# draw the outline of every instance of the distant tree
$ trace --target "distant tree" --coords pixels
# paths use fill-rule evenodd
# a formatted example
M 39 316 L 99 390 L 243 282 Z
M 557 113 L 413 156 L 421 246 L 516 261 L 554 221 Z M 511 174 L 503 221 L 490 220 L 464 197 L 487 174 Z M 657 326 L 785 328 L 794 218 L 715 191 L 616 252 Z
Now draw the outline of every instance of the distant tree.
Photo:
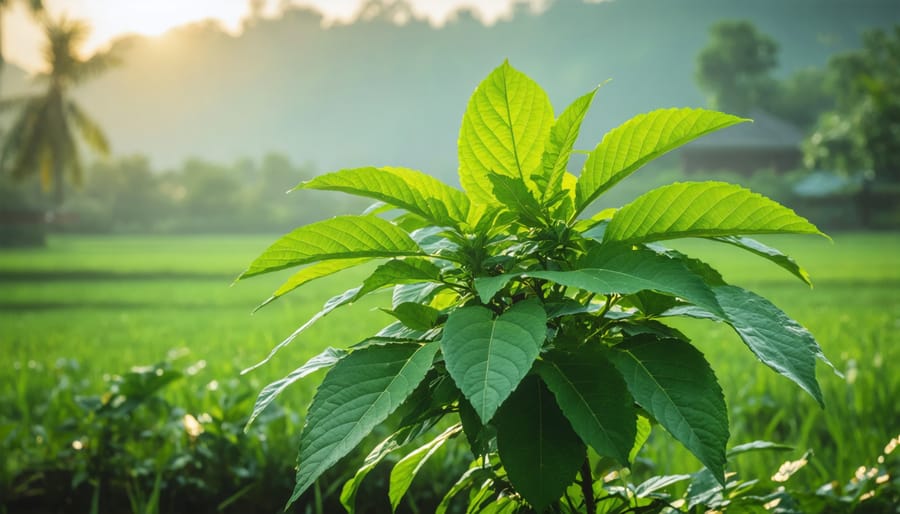
M 103 72 L 117 61 L 110 53 L 98 53 L 86 59 L 81 58 L 79 50 L 90 30 L 85 23 L 63 17 L 58 19 L 44 18 L 44 29 L 47 40 L 44 51 L 47 72 L 39 76 L 38 80 L 46 84 L 46 89 L 40 93 L 11 99 L 0 102 L 0 109 L 12 108 L 18 110 L 0 154 L 0 169 L 7 171 L 16 179 L 22 179 L 38 173 L 44 192 L 53 189 L 54 204 L 59 207 L 64 199 L 64 180 L 67 174 L 76 185 L 81 183 L 83 173 L 76 134 L 80 135 L 83 142 L 92 149 L 103 155 L 109 154 L 108 140 L 98 124 L 83 111 L 71 97 L 71 88 Z
M 770 73 L 776 66 L 778 46 L 774 40 L 759 32 L 749 21 L 721 21 L 712 26 L 710 30 L 710 42 L 699 54 L 696 78 L 701 88 L 708 93 L 711 106 L 718 109 L 746 116 L 753 107 L 761 104 L 762 99 L 774 91 L 776 84 Z
M 878 180 L 886 182 L 900 182 L 900 75 L 900 24 L 889 31 L 877 29 L 864 34 L 862 49 L 832 57 L 828 66 L 830 86 L 835 95 L 836 108 L 821 119 L 806 145 L 808 162 L 813 165 L 833 167 L 847 171 L 858 171 L 860 166 L 870 167 Z

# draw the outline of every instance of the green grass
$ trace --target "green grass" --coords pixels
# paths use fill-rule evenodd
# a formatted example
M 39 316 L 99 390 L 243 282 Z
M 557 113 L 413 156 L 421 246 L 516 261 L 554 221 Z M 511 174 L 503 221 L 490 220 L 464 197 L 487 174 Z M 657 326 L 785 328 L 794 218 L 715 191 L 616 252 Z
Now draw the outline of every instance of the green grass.
M 108 388 L 110 377 L 135 367 L 170 360 L 186 375 L 164 390 L 163 397 L 182 413 L 204 414 L 235 424 L 248 414 L 254 394 L 269 381 L 281 377 L 326 346 L 348 346 L 391 319 L 373 308 L 388 301 L 387 295 L 339 310 L 318 323 L 268 364 L 243 377 L 240 370 L 261 360 L 271 348 L 317 311 L 324 301 L 361 281 L 366 270 L 353 270 L 292 293 L 251 316 L 252 309 L 269 295 L 290 271 L 231 284 L 236 275 L 276 236 L 128 237 L 56 236 L 42 249 L 0 251 L 0 438 L 3 468 L 0 487 L 20 491 L 23 470 L 46 467 L 77 439 L 80 413 L 72 394 L 100 394 Z M 809 270 L 816 288 L 811 289 L 776 266 L 731 246 L 701 241 L 680 242 L 676 247 L 719 268 L 727 280 L 765 295 L 811 330 L 844 378 L 819 365 L 819 377 L 826 399 L 825 411 L 789 381 L 762 366 L 727 327 L 703 322 L 680 323 L 709 359 L 725 390 L 732 426 L 731 445 L 762 438 L 795 446 L 795 453 L 749 455 L 737 463 L 745 474 L 770 476 L 783 461 L 812 448 L 816 457 L 795 478 L 815 488 L 831 478 L 846 481 L 860 464 L 872 464 L 889 437 L 897 435 L 900 419 L 896 404 L 900 381 L 893 369 L 900 358 L 897 333 L 900 326 L 900 238 L 895 234 L 836 234 L 833 244 L 821 238 L 778 237 L 765 240 L 792 255 Z M 318 375 L 289 390 L 279 403 L 294 413 L 251 433 L 256 466 L 281 466 L 290 473 L 302 411 L 311 398 Z M 653 462 L 655 473 L 691 472 L 700 465 L 665 434 L 655 433 L 642 455 Z M 226 431 L 229 439 L 248 446 L 239 434 Z M 184 428 L 174 424 L 173 433 L 184 439 Z

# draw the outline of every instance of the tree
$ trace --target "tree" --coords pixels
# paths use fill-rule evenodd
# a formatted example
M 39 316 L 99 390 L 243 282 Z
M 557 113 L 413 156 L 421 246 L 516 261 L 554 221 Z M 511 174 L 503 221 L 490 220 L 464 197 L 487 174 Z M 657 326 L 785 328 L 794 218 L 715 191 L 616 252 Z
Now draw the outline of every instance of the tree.
M 749 21 L 721 21 L 710 28 L 711 41 L 699 54 L 696 77 L 699 84 L 710 96 L 710 104 L 718 109 L 745 115 L 764 98 L 775 89 L 775 82 L 769 74 L 777 65 L 777 43 L 769 37 L 761 33 Z
M 69 95 L 73 87 L 97 75 L 118 61 L 111 53 L 98 53 L 86 59 L 79 57 L 79 49 L 90 30 L 85 23 L 63 17 L 58 19 L 45 18 L 44 27 L 47 38 L 45 52 L 47 72 L 37 78 L 46 84 L 46 90 L 37 94 L 23 96 L 0 102 L 0 109 L 11 108 L 19 110 L 0 153 L 0 169 L 7 171 L 17 180 L 38 173 L 44 191 L 54 189 L 54 202 L 58 208 L 64 200 L 64 178 L 68 174 L 76 185 L 82 181 L 82 166 L 76 137 L 76 132 L 87 146 L 103 155 L 109 154 L 108 141 L 100 126 L 85 113 Z
M 880 29 L 867 32 L 863 37 L 863 48 L 833 57 L 828 64 L 829 84 L 835 95 L 835 109 L 822 117 L 806 145 L 808 162 L 813 165 L 831 167 L 847 172 L 860 171 L 860 167 L 872 168 L 878 181 L 900 183 L 900 100 L 896 93 L 900 88 L 900 24 L 888 32 Z

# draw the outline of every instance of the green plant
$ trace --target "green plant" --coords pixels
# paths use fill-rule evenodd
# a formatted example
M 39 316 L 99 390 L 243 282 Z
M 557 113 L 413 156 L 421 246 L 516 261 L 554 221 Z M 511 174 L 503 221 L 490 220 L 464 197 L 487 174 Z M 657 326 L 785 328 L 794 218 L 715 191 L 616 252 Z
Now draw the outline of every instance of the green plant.
M 460 180 L 466 194 L 420 172 L 402 168 L 345 169 L 301 183 L 296 189 L 336 190 L 380 201 L 363 216 L 341 216 L 297 228 L 262 253 L 238 279 L 303 265 L 262 306 L 311 281 L 377 259 L 381 262 L 362 284 L 328 300 L 320 312 L 273 349 L 260 366 L 320 318 L 371 293 L 392 287 L 391 325 L 347 349 L 330 348 L 260 393 L 250 423 L 289 385 L 317 370 L 331 368 L 312 401 L 301 437 L 296 485 L 289 503 L 298 499 L 320 475 L 353 450 L 374 428 L 392 417 L 398 429 L 372 451 L 342 492 L 342 503 L 352 512 L 359 483 L 384 456 L 406 446 L 446 418 L 459 421 L 401 459 L 391 473 L 389 497 L 395 509 L 424 462 L 449 440 L 463 433 L 476 459 L 437 508 L 444 513 L 457 493 L 469 489 L 469 512 L 512 512 L 527 504 L 535 510 L 595 512 L 604 485 L 596 473 L 611 466 L 628 467 L 656 422 L 702 461 L 714 481 L 724 486 L 728 421 L 724 398 L 711 367 L 686 336 L 660 321 L 675 315 L 728 323 L 760 361 L 799 385 L 821 404 L 823 398 L 815 377 L 816 357 L 825 360 L 813 335 L 764 298 L 726 283 L 708 264 L 660 245 L 659 241 L 687 237 L 709 238 L 757 254 L 809 284 L 809 276 L 791 257 L 745 236 L 774 233 L 822 234 L 813 224 L 773 201 L 735 185 L 715 182 L 677 183 L 654 189 L 618 210 L 606 210 L 585 219 L 580 216 L 604 192 L 654 158 L 707 133 L 748 120 L 700 109 L 662 109 L 638 116 L 609 132 L 589 155 L 578 179 L 566 171 L 578 132 L 597 89 L 576 100 L 557 119 L 542 88 L 505 62 L 478 85 L 464 116 L 459 140 Z

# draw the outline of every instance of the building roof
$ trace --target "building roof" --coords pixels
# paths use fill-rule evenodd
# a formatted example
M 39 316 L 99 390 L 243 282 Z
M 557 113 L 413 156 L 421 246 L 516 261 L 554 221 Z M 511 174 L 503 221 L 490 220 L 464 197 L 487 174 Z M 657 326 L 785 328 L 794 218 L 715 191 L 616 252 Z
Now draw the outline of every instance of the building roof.
M 790 123 L 764 111 L 756 109 L 751 112 L 749 117 L 754 122 L 741 124 L 723 129 L 698 139 L 686 148 L 696 150 L 705 150 L 722 148 L 761 149 L 771 149 L 782 148 L 799 149 L 804 137 L 803 131 Z

